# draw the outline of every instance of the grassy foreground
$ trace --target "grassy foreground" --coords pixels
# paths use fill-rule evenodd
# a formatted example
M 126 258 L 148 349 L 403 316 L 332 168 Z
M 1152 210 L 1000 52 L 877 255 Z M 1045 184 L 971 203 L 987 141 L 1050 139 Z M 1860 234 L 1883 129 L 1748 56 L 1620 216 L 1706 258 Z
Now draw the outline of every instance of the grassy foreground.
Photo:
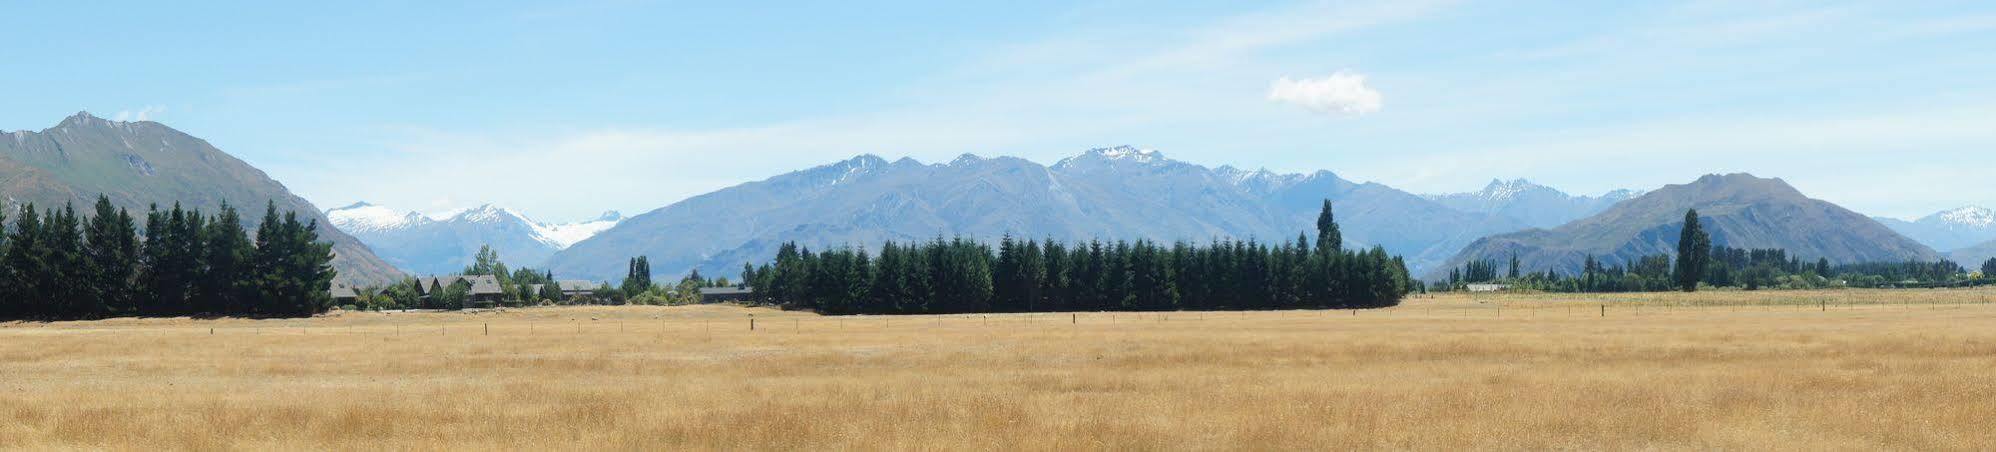
M 545 308 L 483 313 L 353 313 L 300 320 L 122 319 L 92 322 L 0 323 L 0 448 L 225 449 L 1010 449 L 1996 449 L 1996 310 L 1990 289 L 1573 296 L 1497 295 L 1415 299 L 1389 310 L 837 318 L 726 306 Z

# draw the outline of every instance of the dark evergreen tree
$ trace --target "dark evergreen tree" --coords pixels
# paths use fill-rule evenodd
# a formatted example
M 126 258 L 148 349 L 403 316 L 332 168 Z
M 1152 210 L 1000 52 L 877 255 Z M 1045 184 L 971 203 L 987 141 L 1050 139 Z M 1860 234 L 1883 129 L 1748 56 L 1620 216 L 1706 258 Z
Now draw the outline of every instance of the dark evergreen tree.
M 93 209 L 93 215 L 84 231 L 86 271 L 88 275 L 85 284 L 92 297 L 87 315 L 94 317 L 109 315 L 127 315 L 136 313 L 135 294 L 132 289 L 139 262 L 138 236 L 134 221 L 128 212 L 113 207 L 107 197 L 100 195 Z
M 1342 252 L 1342 239 L 1341 232 L 1334 218 L 1332 203 L 1326 198 L 1323 203 L 1317 222 L 1318 238 L 1318 247 L 1328 253 Z
M 224 202 L 219 207 L 216 217 L 207 224 L 206 247 L 202 252 L 206 273 L 198 279 L 199 292 L 210 298 L 205 304 L 211 313 L 238 313 L 251 312 L 257 295 L 253 285 L 255 245 L 244 228 L 240 215 L 234 207 Z
M 1699 282 L 1705 277 L 1711 246 L 1709 235 L 1704 232 L 1695 208 L 1686 212 L 1678 246 L 1678 256 L 1675 271 L 1675 280 L 1679 289 L 1686 292 L 1695 291 Z
M 646 256 L 640 256 L 629 259 L 627 274 L 620 288 L 626 297 L 633 297 L 650 291 L 653 287 L 651 270 Z M 496 253 L 494 253 L 494 260 L 496 263 Z

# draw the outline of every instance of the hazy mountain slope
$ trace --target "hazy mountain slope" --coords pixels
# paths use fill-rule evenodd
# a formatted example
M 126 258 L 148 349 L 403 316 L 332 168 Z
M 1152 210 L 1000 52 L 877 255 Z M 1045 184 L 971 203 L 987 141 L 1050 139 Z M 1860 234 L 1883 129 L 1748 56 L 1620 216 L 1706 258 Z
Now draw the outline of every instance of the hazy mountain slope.
M 1493 180 L 1482 190 L 1474 192 L 1426 196 L 1431 199 L 1448 207 L 1463 211 L 1489 213 L 1505 217 L 1529 227 L 1550 228 L 1598 213 L 1618 202 L 1638 196 L 1640 192 L 1629 190 L 1615 190 L 1598 197 L 1572 195 L 1522 179 L 1509 181 Z
M 1477 236 L 1519 229 L 1517 224 L 1488 215 L 1456 211 L 1414 195 L 1375 184 L 1354 184 L 1323 171 L 1307 176 L 1208 168 L 1168 159 L 1157 153 L 1123 147 L 1091 150 L 1049 166 L 1011 157 L 985 158 L 967 155 L 944 164 L 925 164 L 908 159 L 891 162 L 868 155 L 700 195 L 630 219 L 551 257 L 549 264 L 560 275 L 598 279 L 622 277 L 627 257 L 646 254 L 660 275 L 677 274 L 696 267 L 709 274 L 736 274 L 743 263 L 767 260 L 781 242 L 793 240 L 814 248 L 849 244 L 875 246 L 886 240 L 919 240 L 960 235 L 992 240 L 1003 235 L 1066 240 L 1104 239 L 1205 240 L 1230 237 L 1288 241 L 1313 227 L 1318 207 L 1326 197 L 1337 201 L 1347 240 L 1353 247 L 1376 243 L 1410 256 L 1412 267 L 1439 260 Z
M 1981 268 L 1981 264 L 1992 258 L 1996 258 L 1996 240 L 1961 248 L 1949 253 L 1948 257 L 1953 261 L 1972 271 L 1976 271 Z
M 11 204 L 33 202 L 40 206 L 59 206 L 64 202 L 74 202 L 79 210 L 86 209 L 100 192 L 141 218 L 149 204 L 158 203 L 164 208 L 175 202 L 211 213 L 224 201 L 238 207 L 246 222 L 260 221 L 266 201 L 274 201 L 280 211 L 294 211 L 303 219 L 319 221 L 321 237 L 332 242 L 341 283 L 381 283 L 401 277 L 401 273 L 374 255 L 363 243 L 331 226 L 318 209 L 260 171 L 201 140 L 155 122 L 115 122 L 80 113 L 42 132 L 15 131 L 0 136 L 0 194 Z
M 1426 273 L 1431 279 L 1471 259 L 1506 260 L 1515 253 L 1526 270 L 1541 271 L 1551 269 L 1570 275 L 1578 272 L 1586 255 L 1594 255 L 1610 262 L 1623 262 L 1645 255 L 1674 252 L 1685 209 L 1697 208 L 1716 245 L 1753 248 L 1782 248 L 1805 259 L 1826 258 L 1836 263 L 1940 259 L 1939 254 L 1861 215 L 1823 201 L 1808 198 L 1780 179 L 1765 179 L 1746 174 L 1707 175 L 1690 184 L 1672 185 L 1617 204 L 1602 213 L 1552 229 L 1537 229 L 1488 237 L 1476 241 L 1443 265 Z
M 1936 213 L 1913 221 L 1885 218 L 1875 218 L 1881 223 L 1906 236 L 1938 250 L 1952 250 L 1971 246 L 1996 239 L 1996 211 L 1978 206 L 1968 206 Z
M 370 246 L 381 257 L 402 270 L 421 275 L 453 274 L 466 267 L 481 247 L 490 245 L 506 263 L 517 266 L 539 266 L 557 251 L 612 226 L 623 217 L 614 211 L 589 221 L 565 224 L 542 224 L 518 212 L 490 205 L 448 213 L 440 218 L 433 218 L 414 212 L 403 212 L 363 202 L 327 211 L 327 215 L 338 228 L 351 234 Z

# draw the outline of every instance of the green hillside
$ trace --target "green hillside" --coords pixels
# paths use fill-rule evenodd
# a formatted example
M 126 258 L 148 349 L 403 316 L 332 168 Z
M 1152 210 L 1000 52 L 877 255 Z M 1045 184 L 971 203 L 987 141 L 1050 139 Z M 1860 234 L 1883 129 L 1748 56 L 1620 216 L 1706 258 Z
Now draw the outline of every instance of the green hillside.
M 148 204 L 161 204 L 163 209 L 176 201 L 211 213 L 224 201 L 246 212 L 259 212 L 267 201 L 274 201 L 280 210 L 295 211 L 302 217 L 320 222 L 320 236 L 333 242 L 339 282 L 378 283 L 400 278 L 401 273 L 380 259 L 356 239 L 333 228 L 317 208 L 259 170 L 201 140 L 158 123 L 110 121 L 81 112 L 41 132 L 15 131 L 0 135 L 0 194 L 10 207 L 31 202 L 41 206 L 58 206 L 67 201 L 86 208 L 100 192 L 141 218 Z M 257 215 L 245 215 L 246 221 L 257 221 Z

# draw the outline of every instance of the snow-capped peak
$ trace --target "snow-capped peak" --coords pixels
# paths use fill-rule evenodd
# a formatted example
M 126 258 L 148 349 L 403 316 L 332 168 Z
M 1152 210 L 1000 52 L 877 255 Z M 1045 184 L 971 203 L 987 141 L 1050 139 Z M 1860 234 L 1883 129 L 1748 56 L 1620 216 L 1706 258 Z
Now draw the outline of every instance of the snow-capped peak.
M 1088 167 L 1095 167 L 1116 162 L 1129 162 L 1150 165 L 1168 162 L 1162 153 L 1154 150 L 1142 149 L 1126 145 L 1113 147 L 1090 149 L 1076 156 L 1064 158 L 1052 166 L 1056 169 L 1065 169 L 1081 165 Z
M 536 223 L 520 212 L 495 206 L 491 204 L 484 204 L 474 208 L 454 211 L 453 214 L 442 220 L 448 222 L 462 222 L 491 223 L 510 220 L 532 224 Z
M 1524 179 L 1516 179 L 1509 181 L 1505 181 L 1493 179 L 1480 195 L 1485 199 L 1495 201 L 1509 200 L 1520 194 L 1538 186 Z
M 363 202 L 326 211 L 327 218 L 339 229 L 352 233 L 358 233 L 400 229 L 428 219 L 417 215 L 406 215 L 388 208 Z
M 1987 208 L 1976 206 L 1967 206 L 1937 213 L 1933 216 L 1940 221 L 1952 225 L 1982 228 L 1989 227 L 1996 224 L 1996 211 Z
M 1112 160 L 1127 160 L 1142 163 L 1149 163 L 1162 159 L 1163 155 L 1158 151 L 1147 149 L 1141 149 L 1125 145 L 1108 148 L 1091 149 L 1087 152 Z
M 508 229 L 527 232 L 531 239 L 561 250 L 610 228 L 625 219 L 619 211 L 607 211 L 590 220 L 568 223 L 541 223 L 518 211 L 487 204 L 469 208 L 447 210 L 426 215 L 415 211 L 404 212 L 363 202 L 344 207 L 328 210 L 326 215 L 338 229 L 364 237 L 373 233 L 383 233 L 420 228 L 432 225 L 458 225 L 452 230 L 458 230 L 467 225 L 486 225 L 479 228 L 496 227 L 500 230 Z
M 592 220 L 572 223 L 558 224 L 536 224 L 536 233 L 542 237 L 544 241 L 561 249 L 565 249 L 581 241 L 589 238 L 620 223 L 624 218 L 621 213 L 614 211 L 608 211 Z

